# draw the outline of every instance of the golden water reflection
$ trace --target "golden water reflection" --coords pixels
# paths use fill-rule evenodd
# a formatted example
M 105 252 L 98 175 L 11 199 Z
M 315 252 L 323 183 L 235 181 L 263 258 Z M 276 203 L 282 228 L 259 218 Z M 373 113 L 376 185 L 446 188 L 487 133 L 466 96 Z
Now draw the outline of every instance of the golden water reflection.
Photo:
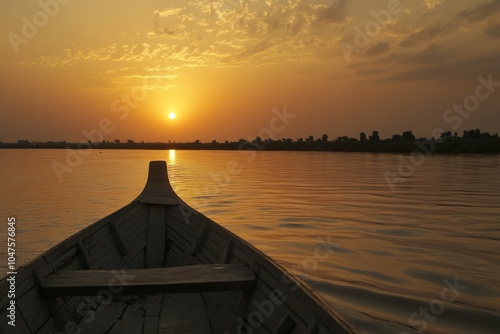
M 170 165 L 174 165 L 176 161 L 176 150 L 174 149 L 170 149 L 169 151 L 168 160 L 168 164 Z
M 25 263 L 69 236 L 130 202 L 144 188 L 149 160 L 168 160 L 170 179 L 176 192 L 190 205 L 253 244 L 306 281 L 349 321 L 366 333 L 393 333 L 396 324 L 408 324 L 408 316 L 440 295 L 446 279 L 453 281 L 455 277 L 468 288 L 459 295 L 459 306 L 447 303 L 446 310 L 435 322 L 429 324 L 429 333 L 458 332 L 468 326 L 467 317 L 456 316 L 480 314 L 482 319 L 468 332 L 497 333 L 486 330 L 494 323 L 500 323 L 500 269 L 499 265 L 500 238 L 498 226 L 500 214 L 500 156 L 428 156 L 424 164 L 392 193 L 383 177 L 386 171 L 397 171 L 400 162 L 395 155 L 310 152 L 259 152 L 251 156 L 241 151 L 122 151 L 105 150 L 100 154 L 91 154 L 59 183 L 51 167 L 54 161 L 65 161 L 66 151 L 62 150 L 0 151 L 0 200 L 6 216 L 16 216 L 18 223 L 18 263 Z M 0 245 L 1 254 L 6 254 L 5 243 Z M 4 272 L 4 262 L 0 257 L 0 269 Z M 402 327 L 398 331 L 414 332 Z

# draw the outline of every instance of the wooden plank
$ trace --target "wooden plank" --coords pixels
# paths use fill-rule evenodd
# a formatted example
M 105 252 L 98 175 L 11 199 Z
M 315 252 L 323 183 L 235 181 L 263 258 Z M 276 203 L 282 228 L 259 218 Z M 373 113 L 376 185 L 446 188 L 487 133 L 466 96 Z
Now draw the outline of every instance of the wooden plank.
M 124 240 L 124 241 L 127 246 L 128 251 L 128 255 L 124 258 L 124 263 L 129 258 L 133 258 L 139 253 L 145 249 L 147 240 L 147 236 L 146 233 L 143 233 L 138 235 L 134 238 L 132 237 Z
M 237 291 L 230 291 L 226 292 L 219 292 L 215 293 L 211 292 L 201 294 L 203 298 L 207 315 L 209 320 L 212 333 L 227 333 L 231 321 L 233 316 L 238 310 L 238 302 L 239 304 L 241 294 L 251 294 L 247 292 Z M 237 332 L 228 332 L 232 334 Z
M 141 269 L 145 267 L 145 250 L 143 249 L 137 253 L 133 258 L 131 258 L 130 262 L 128 262 L 127 268 L 132 268 Z
M 70 271 L 62 271 L 49 276 L 40 283 L 43 296 L 54 296 L 69 295 L 80 296 L 97 294 L 102 289 L 108 289 L 110 285 L 123 288 L 120 294 L 146 294 L 221 291 L 231 291 L 252 289 L 255 282 L 255 274 L 249 268 L 244 265 L 220 264 L 211 264 L 207 265 L 196 265 L 166 268 L 132 269 L 125 269 L 120 271 L 96 270 Z
M 124 313 L 127 305 L 123 302 L 113 302 L 104 307 L 100 312 L 92 313 L 96 318 L 83 318 L 79 325 L 82 334 L 85 333 L 107 333 L 122 316 Z M 77 330 L 72 333 L 79 333 Z
M 216 244 L 221 246 L 226 244 L 228 237 L 220 234 L 219 232 L 214 229 L 210 229 L 208 236 L 207 234 L 207 239 L 209 239 L 213 241 Z
M 59 332 L 56 329 L 56 323 L 54 319 L 53 318 L 49 318 L 47 322 L 35 333 L 40 334 L 50 334 Z
M 124 243 L 117 226 L 115 222 L 113 220 L 109 225 L 110 229 L 112 233 L 114 242 L 117 247 L 120 254 L 123 258 L 126 254 L 127 256 L 128 251 Z
M 9 333 L 13 334 L 22 333 L 32 333 L 23 317 L 19 315 L 16 315 L 15 327 L 12 326 L 7 323 L 11 320 L 6 316 L 11 312 L 5 308 L 1 307 L 0 312 L 0 333 L 5 334 Z
M 196 230 L 191 226 L 185 224 L 169 213 L 167 216 L 168 221 L 168 225 L 170 226 L 184 236 L 185 239 L 189 241 L 195 239 L 197 235 L 197 230 Z
M 93 263 L 93 268 L 97 270 L 98 269 L 102 270 L 103 269 L 109 269 L 120 268 L 124 267 L 122 259 L 120 254 L 117 248 L 112 247 L 106 252 L 104 252 L 98 255 L 99 256 L 95 255 L 96 260 Z
M 191 237 L 195 237 L 200 226 L 200 225 L 198 221 L 199 220 L 199 216 L 191 216 L 190 219 L 191 223 L 190 224 L 186 224 L 185 220 L 180 212 L 176 212 L 171 209 L 169 210 L 168 211 L 169 221 L 172 221 L 177 227 L 182 229 L 191 235 Z
M 191 243 L 186 239 L 184 235 L 183 235 L 177 230 L 173 228 L 170 223 L 167 226 L 167 237 L 181 248 L 187 252 L 191 247 Z
M 203 247 L 211 251 L 212 254 L 216 256 L 216 259 L 213 261 L 218 261 L 220 258 L 224 250 L 224 247 L 225 243 L 219 244 L 216 243 L 211 239 L 207 237 L 206 238 Z
M 206 258 L 208 262 L 206 263 L 218 263 L 220 256 L 220 255 L 222 251 L 219 252 L 219 255 L 217 255 L 208 247 L 207 246 L 206 242 L 205 245 L 194 255 L 199 258 L 204 257 Z
M 128 306 L 120 320 L 118 320 L 109 332 L 109 334 L 133 334 L 142 333 L 143 326 L 144 322 L 144 311 L 145 298 L 142 297 L 138 300 L 134 300 L 134 302 Z
M 146 251 L 146 267 L 151 268 L 157 268 L 163 266 L 165 252 L 166 236 L 166 209 L 164 206 L 150 205 L 149 216 Z
M 89 256 L 86 250 L 81 241 L 80 240 L 77 244 L 77 247 L 79 256 L 84 268 L 87 269 L 91 269 L 91 261 Z
M 147 208 L 143 208 L 142 211 L 130 217 L 120 217 L 120 219 L 113 220 L 118 229 L 119 228 L 122 239 L 125 239 L 131 235 L 136 235 L 146 231 L 147 227 L 145 223 L 148 219 L 148 214 L 149 210 Z
M 159 322 L 159 333 L 164 334 L 169 334 L 173 333 L 180 334 L 207 334 L 212 333 L 210 327 L 203 300 L 199 294 L 170 294 L 164 296 Z
M 251 322 L 250 319 L 253 319 L 252 314 L 260 314 L 259 321 L 259 328 L 261 326 L 271 333 L 275 334 L 282 321 L 284 316 L 271 296 L 271 294 L 265 294 L 262 290 L 264 283 L 260 280 L 258 281 L 251 297 L 251 302 L 247 304 L 247 308 L 245 309 L 243 318 Z M 255 322 L 253 322 L 254 326 Z
M 82 245 L 85 247 L 86 251 L 90 258 L 92 262 L 92 264 L 104 254 L 110 251 L 111 249 L 116 248 L 111 231 L 108 226 L 105 226 L 88 238 L 82 241 Z
M 288 316 L 284 316 L 282 320 L 281 320 L 273 334 L 289 334 L 295 326 L 295 323 L 292 318 Z
M 163 295 L 155 295 L 153 296 L 148 296 L 145 306 L 144 322 L 143 331 L 144 334 L 157 334 L 159 325 L 159 316 L 161 309 L 161 303 L 163 299 Z
M 47 262 L 51 269 L 50 274 L 51 272 L 60 270 L 68 265 L 68 263 L 74 262 L 75 258 L 76 259 L 81 262 L 78 256 L 77 255 L 78 251 L 77 247 L 72 247 L 68 249 L 64 252 L 64 253 L 60 255 L 60 257 L 50 262 Z M 47 274 L 46 273 L 43 277 L 47 276 Z
M 84 229 L 65 240 L 64 242 L 68 247 L 72 247 L 76 245 L 79 241 L 84 240 L 90 237 L 101 229 L 109 223 L 109 221 L 117 219 L 116 217 L 127 216 L 130 211 L 139 205 L 135 202 L 130 204 L 93 224 Z
M 232 255 L 232 252 L 234 244 L 231 239 L 228 239 L 225 247 L 224 248 L 220 261 L 222 263 L 229 263 Z
M 201 227 L 196 237 L 195 241 L 191 250 L 191 254 L 193 255 L 199 251 L 203 245 L 205 241 L 207 235 L 210 229 L 210 224 L 206 221 Z
M 26 321 L 30 330 L 34 333 L 39 330 L 42 326 L 51 316 L 49 311 L 44 300 L 41 296 L 37 288 L 33 288 L 18 300 L 17 304 L 19 312 L 19 318 L 22 316 Z

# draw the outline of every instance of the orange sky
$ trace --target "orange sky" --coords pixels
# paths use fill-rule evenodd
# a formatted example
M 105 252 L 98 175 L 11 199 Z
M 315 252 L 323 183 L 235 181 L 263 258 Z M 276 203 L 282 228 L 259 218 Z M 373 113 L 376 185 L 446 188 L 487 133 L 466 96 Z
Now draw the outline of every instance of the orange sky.
M 0 7 L 0 72 L 2 76 L 0 106 L 0 141 L 9 142 L 24 139 L 39 141 L 87 141 L 83 131 L 98 129 L 103 119 L 109 119 L 113 126 L 105 135 L 105 140 L 165 141 L 222 140 L 255 137 L 268 127 L 277 110 L 295 116 L 273 133 L 275 139 L 328 135 L 332 138 L 343 135 L 358 137 L 360 131 L 379 130 L 382 138 L 411 129 L 419 136 L 429 137 L 435 128 L 460 132 L 471 128 L 500 133 L 500 82 L 500 36 L 500 0 L 374 0 L 368 1 L 276 0 L 150 1 L 41 0 L 37 1 L 1 1 Z M 454 105 L 468 103 L 471 112 L 446 111 Z M 177 114 L 175 121 L 168 118 L 170 111 Z

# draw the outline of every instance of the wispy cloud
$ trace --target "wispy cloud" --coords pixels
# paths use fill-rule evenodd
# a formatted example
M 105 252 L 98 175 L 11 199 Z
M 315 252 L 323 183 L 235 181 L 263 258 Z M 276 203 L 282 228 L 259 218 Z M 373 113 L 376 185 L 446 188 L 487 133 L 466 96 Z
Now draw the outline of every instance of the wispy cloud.
M 463 10 L 456 14 L 455 18 L 460 21 L 461 20 L 465 21 L 469 23 L 483 20 L 495 14 L 500 11 L 500 0 L 494 0 L 489 3 L 487 3 L 477 6 Z
M 410 47 L 425 41 L 430 41 L 438 37 L 445 36 L 459 27 L 465 24 L 469 24 L 485 20 L 490 17 L 500 12 L 500 0 L 493 0 L 491 2 L 479 5 L 462 10 L 456 14 L 450 19 L 444 22 L 440 22 L 432 23 L 408 35 L 399 45 L 403 47 Z
M 167 17 L 176 15 L 183 11 L 186 8 L 168 8 L 170 9 L 157 10 L 153 12 L 160 17 Z
M 492 38 L 500 38 L 500 24 L 493 24 L 489 26 L 484 31 L 486 35 Z
M 319 23 L 338 23 L 342 22 L 346 19 L 347 15 L 346 14 L 346 10 L 347 0 L 339 0 L 331 4 L 330 6 L 320 7 L 316 15 L 316 21 Z
M 445 0 L 423 0 L 424 5 L 429 9 L 433 9 L 437 7 L 442 4 Z
M 493 56 L 472 58 L 464 60 L 452 62 L 447 62 L 430 66 L 423 66 L 411 70 L 398 72 L 382 80 L 384 82 L 411 81 L 433 81 L 438 80 L 442 81 L 451 80 L 468 80 L 476 78 L 479 73 L 496 73 L 500 72 L 500 64 L 497 59 L 500 59 L 500 53 Z
M 384 53 L 390 50 L 390 43 L 388 42 L 380 42 L 378 43 L 369 49 L 365 52 L 365 55 L 369 56 L 376 55 L 383 53 Z
M 400 44 L 401 47 L 410 47 L 424 41 L 428 41 L 440 36 L 443 36 L 449 33 L 452 29 L 456 27 L 456 25 L 453 21 L 449 23 L 437 23 L 426 27 L 406 37 Z

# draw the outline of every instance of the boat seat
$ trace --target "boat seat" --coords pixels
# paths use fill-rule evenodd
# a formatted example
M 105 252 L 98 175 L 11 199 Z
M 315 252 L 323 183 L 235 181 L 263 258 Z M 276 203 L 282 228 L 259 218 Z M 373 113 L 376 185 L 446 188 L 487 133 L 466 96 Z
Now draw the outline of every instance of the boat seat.
M 255 274 L 248 266 L 241 264 L 203 264 L 201 265 L 194 265 L 160 268 L 132 269 L 102 270 L 70 270 L 57 272 L 48 276 L 40 282 L 42 296 L 52 297 L 59 296 L 87 296 L 107 293 L 124 295 L 143 294 L 184 293 L 201 292 L 251 290 L 255 284 Z

